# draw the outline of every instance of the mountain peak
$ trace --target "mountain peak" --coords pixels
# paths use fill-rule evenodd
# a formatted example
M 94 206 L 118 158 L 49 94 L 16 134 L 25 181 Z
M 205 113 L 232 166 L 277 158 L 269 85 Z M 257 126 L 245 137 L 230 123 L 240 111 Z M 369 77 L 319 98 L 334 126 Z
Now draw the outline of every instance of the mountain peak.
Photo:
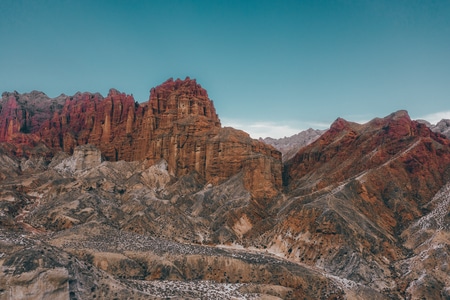
M 332 123 L 329 130 L 328 129 L 329 134 L 338 134 L 341 132 L 345 131 L 358 130 L 362 125 L 357 123 L 348 121 L 340 117 L 339 117 Z
M 330 129 L 337 130 L 335 131 L 340 131 L 347 127 L 349 124 L 350 123 L 346 120 L 340 117 L 339 117 L 331 124 Z
M 121 95 L 122 93 L 116 89 L 115 88 L 111 88 L 108 93 L 108 97 L 110 96 L 114 96 Z
M 152 109 L 153 114 L 166 116 L 167 122 L 164 122 L 164 118 L 161 118 L 162 123 L 157 126 L 170 127 L 175 120 L 184 119 L 188 117 L 200 117 L 209 121 L 217 126 L 220 126 L 220 121 L 214 107 L 212 100 L 210 100 L 205 89 L 204 89 L 193 79 L 187 77 L 183 80 L 179 79 L 175 80 L 171 78 L 160 85 L 150 90 L 149 105 Z
M 410 120 L 411 120 L 407 110 L 398 110 L 398 111 L 391 113 L 388 117 L 387 115 L 386 119 L 397 119 L 404 118 Z
M 420 135 L 423 128 L 427 128 L 416 122 L 411 120 L 410 116 L 406 110 L 400 110 L 391 114 L 383 119 L 382 124 L 382 128 L 386 134 L 394 138 L 398 138 L 407 136 L 411 136 Z M 427 135 L 431 134 L 428 131 Z
M 163 97 L 173 92 L 176 92 L 180 94 L 186 94 L 191 95 L 208 97 L 206 90 L 202 88 L 200 84 L 197 83 L 195 79 L 191 79 L 190 77 L 187 77 L 183 80 L 170 78 L 164 82 L 160 85 L 151 89 L 150 92 L 150 99 L 152 99 L 152 95 L 154 97 Z

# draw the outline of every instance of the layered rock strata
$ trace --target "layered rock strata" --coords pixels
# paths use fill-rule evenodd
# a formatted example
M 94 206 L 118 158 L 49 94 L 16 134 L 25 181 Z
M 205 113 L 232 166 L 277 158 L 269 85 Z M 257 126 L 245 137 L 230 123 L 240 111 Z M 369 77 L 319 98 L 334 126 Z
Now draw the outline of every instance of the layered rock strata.
M 338 118 L 318 140 L 302 149 L 285 165 L 284 180 L 290 198 L 280 208 L 286 213 L 270 235 L 273 249 L 301 262 L 321 266 L 336 275 L 357 282 L 365 282 L 370 286 L 380 290 L 386 289 L 399 291 L 398 297 L 413 297 L 411 291 L 419 290 L 423 293 L 424 286 L 433 282 L 442 286 L 437 293 L 446 293 L 444 287 L 448 284 L 432 274 L 432 270 L 422 270 L 428 279 L 420 282 L 422 286 L 413 288 L 402 277 L 405 270 L 400 271 L 393 268 L 394 263 L 409 257 L 412 247 L 401 242 L 407 237 L 414 240 L 405 230 L 436 207 L 432 200 L 438 192 L 450 179 L 450 141 L 441 134 L 432 132 L 426 125 L 411 120 L 405 111 L 399 111 L 384 118 L 378 118 L 361 125 Z M 449 206 L 441 203 L 445 213 L 449 213 Z
M 261 250 L 250 251 L 234 249 L 233 244 L 244 242 L 246 232 L 253 224 L 248 222 L 262 217 L 263 211 L 255 208 L 254 200 L 244 186 L 243 172 L 216 186 L 209 184 L 205 185 L 196 172 L 176 178 L 169 174 L 167 161 L 161 160 L 153 165 L 149 160 L 128 162 L 101 161 L 101 153 L 90 144 L 75 147 L 73 155 L 58 153 L 42 172 L 38 167 L 31 173 L 14 175 L 0 182 L 0 299 L 16 299 L 26 297 L 33 299 L 53 298 L 58 299 L 161 299 L 169 297 L 219 299 L 238 297 L 242 299 L 284 299 L 315 298 L 332 299 L 342 297 L 345 292 L 338 283 L 318 270 L 281 259 Z M 18 158 L 6 155 L 2 165 L 5 169 L 18 165 Z M 233 222 L 241 218 L 248 220 L 245 224 Z M 214 246 L 221 243 L 225 248 Z
M 242 131 L 221 127 L 212 103 L 203 89 L 191 79 L 166 82 L 151 91 L 150 102 L 140 105 L 131 97 L 111 89 L 107 97 L 87 93 L 52 99 L 36 91 L 26 95 L 4 93 L 0 110 L 0 273 L 0 299 L 11 299 L 31 295 L 36 297 L 118 299 L 181 297 L 229 299 L 233 297 L 282 299 L 447 299 L 450 294 L 450 237 L 449 218 L 450 142 L 444 135 L 432 132 L 427 126 L 411 120 L 404 110 L 362 125 L 338 118 L 329 130 L 284 163 L 282 187 L 279 151 L 252 139 Z M 216 294 L 202 294 L 201 289 L 216 290 Z M 30 94 L 36 95 L 41 101 L 32 101 Z M 45 105 L 54 107 L 51 113 L 44 109 Z
M 104 99 L 100 94 L 78 93 L 71 97 L 65 97 L 65 103 L 61 101 L 63 97 L 51 99 L 41 94 L 39 99 L 35 99 L 32 105 L 19 94 L 3 94 L 0 110 L 0 142 L 8 142 L 15 145 L 15 154 L 19 156 L 27 156 L 27 149 L 41 142 L 54 151 L 62 150 L 71 154 L 77 145 L 91 144 L 99 148 L 106 159 L 112 161 L 124 160 L 131 161 L 147 159 L 154 163 L 163 158 L 168 162 L 169 172 L 177 177 L 196 171 L 206 182 L 216 184 L 240 172 L 246 173 L 246 185 L 256 198 L 269 198 L 277 194 L 281 184 L 281 154 L 273 148 L 261 142 L 251 139 L 246 133 L 230 128 L 222 128 L 212 101 L 208 97 L 207 92 L 194 80 L 188 78 L 175 80 L 170 79 L 159 86 L 151 89 L 149 102 L 139 105 L 132 96 L 111 89 Z M 42 106 L 49 106 L 48 110 L 43 111 Z

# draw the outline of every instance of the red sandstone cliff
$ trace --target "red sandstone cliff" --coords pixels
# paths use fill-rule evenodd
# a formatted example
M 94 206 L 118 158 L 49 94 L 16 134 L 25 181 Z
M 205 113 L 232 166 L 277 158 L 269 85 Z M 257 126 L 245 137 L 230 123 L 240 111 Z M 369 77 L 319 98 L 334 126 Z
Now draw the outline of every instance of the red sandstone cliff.
M 28 101 L 18 101 L 18 95 L 3 94 L 0 111 L 0 142 L 9 142 L 17 147 L 16 155 L 25 155 L 23 148 L 33 146 L 40 142 L 55 150 L 61 150 L 71 153 L 76 146 L 89 143 L 98 147 L 106 158 L 113 161 L 122 160 L 130 161 L 147 159 L 153 162 L 163 159 L 167 160 L 170 172 L 178 177 L 195 171 L 208 182 L 218 183 L 241 171 L 246 174 L 246 185 L 256 198 L 272 197 L 277 194 L 281 184 L 281 155 L 277 150 L 249 137 L 246 133 L 230 128 L 222 128 L 212 101 L 208 97 L 207 92 L 195 80 L 187 79 L 168 80 L 159 86 L 151 89 L 149 101 L 140 105 L 130 96 L 112 89 L 104 99 L 100 94 L 78 93 L 71 97 L 66 97 L 64 102 L 46 97 L 39 102 L 39 108 L 29 105 Z M 42 108 L 47 105 L 47 109 Z

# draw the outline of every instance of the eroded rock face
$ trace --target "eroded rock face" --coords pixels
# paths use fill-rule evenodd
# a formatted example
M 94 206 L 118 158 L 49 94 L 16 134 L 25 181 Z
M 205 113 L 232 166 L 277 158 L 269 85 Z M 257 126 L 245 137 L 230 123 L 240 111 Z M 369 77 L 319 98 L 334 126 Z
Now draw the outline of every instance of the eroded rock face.
M 406 259 L 395 264 L 396 269 L 401 276 L 400 284 L 405 290 L 406 297 L 411 299 L 430 298 L 441 299 L 446 299 L 450 297 L 450 255 L 449 251 L 450 237 L 450 183 L 446 183 L 425 207 L 430 212 L 419 219 L 413 222 L 407 229 L 402 232 L 401 236 L 405 241 L 405 247 L 410 250 L 413 254 Z
M 449 298 L 449 217 L 450 142 L 445 137 L 414 121 L 403 110 L 362 125 L 339 119 L 316 141 L 300 150 L 282 169 L 279 152 L 237 130 L 221 127 L 213 106 L 206 93 L 194 80 L 186 79 L 167 82 L 152 90 L 149 103 L 139 105 L 129 96 L 112 89 L 107 97 L 86 93 L 64 98 L 63 105 L 42 122 L 40 118 L 47 114 L 28 107 L 18 94 L 1 102 L 3 140 L 0 151 L 0 299 L 12 299 L 23 296 L 80 299 L 131 299 L 179 297 L 226 299 L 232 298 L 333 299 L 392 299 Z
M 61 107 L 61 98 L 50 99 L 43 96 L 32 103 L 51 103 L 52 111 L 32 116 L 37 109 L 21 99 L 25 96 L 4 94 L 1 106 L 0 119 L 2 130 L 0 141 L 14 144 L 17 149 L 14 154 L 24 155 L 26 148 L 42 142 L 53 151 L 62 150 L 71 154 L 78 145 L 90 144 L 96 146 L 107 160 L 114 161 L 122 160 L 131 161 L 147 159 L 153 163 L 163 159 L 167 161 L 169 172 L 176 176 L 183 176 L 195 171 L 207 182 L 217 184 L 240 172 L 249 173 L 258 183 L 248 180 L 246 185 L 256 198 L 270 197 L 276 194 L 281 186 L 281 154 L 273 148 L 250 138 L 247 133 L 229 128 L 222 128 L 214 107 L 205 90 L 195 80 L 188 79 L 169 80 L 151 90 L 149 102 L 140 105 L 135 102 L 132 96 L 111 89 L 107 97 L 103 98 L 100 94 L 78 93 L 71 97 L 66 97 L 65 103 Z M 259 171 L 259 164 L 253 163 L 255 159 L 265 162 Z
M 315 298 L 319 295 L 324 299 L 341 298 L 344 292 L 340 284 L 317 270 L 280 259 L 257 249 L 250 253 L 233 249 L 233 243 L 244 244 L 249 238 L 247 233 L 267 216 L 261 208 L 262 202 L 255 201 L 248 189 L 242 172 L 217 185 L 207 184 L 196 172 L 177 178 L 169 173 L 167 161 L 161 160 L 154 165 L 149 160 L 130 162 L 100 162 L 99 152 L 91 145 L 76 146 L 73 156 L 57 155 L 45 171 L 28 174 L 18 174 L 1 182 L 0 203 L 9 203 L 8 211 L 3 211 L 9 220 L 9 225 L 0 224 L 0 297 L 11 299 L 27 294 L 34 298 L 49 297 L 112 299 L 156 299 L 170 296 L 187 297 L 208 297 L 216 299 L 229 299 L 233 296 L 245 299 L 271 297 L 284 299 Z M 229 250 L 214 246 L 218 244 L 228 245 Z M 172 281 L 184 281 L 178 285 Z M 230 288 L 236 288 L 231 295 Z M 196 293 L 200 289 L 206 293 Z
M 364 125 L 353 123 L 338 119 L 325 134 L 314 143 L 300 151 L 291 161 L 286 164 L 285 175 L 286 183 L 292 190 L 302 185 L 300 178 L 307 173 L 317 179 L 315 188 L 322 188 L 338 182 L 357 176 L 376 176 L 383 171 L 388 176 L 396 175 L 399 181 L 410 182 L 418 177 L 429 178 L 427 182 L 420 182 L 410 187 L 416 195 L 416 199 L 430 199 L 445 182 L 448 178 L 449 158 L 448 150 L 449 140 L 442 136 L 434 133 L 426 126 L 411 120 L 405 111 L 400 111 L 382 119 L 375 119 Z M 380 184 L 389 185 L 393 182 L 379 178 Z M 378 192 L 387 191 L 378 187 Z
M 428 213 L 430 202 L 436 194 L 450 179 L 450 141 L 441 135 L 432 132 L 427 126 L 411 120 L 405 111 L 400 111 L 381 119 L 376 119 L 362 125 L 339 119 L 315 142 L 299 151 L 295 157 L 286 163 L 284 177 L 288 193 L 294 197 L 284 203 L 283 211 L 290 211 L 278 224 L 271 234 L 273 249 L 299 261 L 323 267 L 334 274 L 359 282 L 365 282 L 377 289 L 398 289 L 400 298 L 408 294 L 404 282 L 398 279 L 392 269 L 392 264 L 407 257 L 411 248 L 404 245 L 402 233 L 411 224 Z M 446 282 L 431 276 L 431 281 L 423 280 L 421 284 L 439 282 L 439 293 L 444 293 Z
M 405 209 L 394 211 L 405 199 L 395 198 L 396 206 L 388 207 L 390 202 L 371 184 L 381 176 L 389 176 L 397 160 L 415 151 L 424 136 L 410 142 L 371 168 L 319 189 L 316 184 L 328 178 L 307 173 L 310 183 L 292 181 L 289 193 L 255 201 L 245 179 L 264 175 L 254 168 L 254 174 L 240 173 L 217 185 L 208 184 L 196 172 L 177 177 L 169 173 L 168 163 L 162 159 L 154 165 L 150 160 L 130 162 L 100 162 L 100 154 L 90 145 L 77 146 L 72 157 L 65 154 L 56 155 L 45 171 L 23 174 L 19 173 L 2 182 L 0 200 L 4 205 L 2 231 L 19 230 L 13 236 L 28 236 L 29 240 L 0 245 L 4 273 L 0 277 L 0 285 L 13 285 L 16 295 L 33 290 L 33 282 L 46 285 L 47 291 L 56 290 L 79 297 L 109 297 L 117 293 L 119 299 L 138 297 L 143 290 L 155 295 L 170 295 L 161 288 L 156 289 L 154 280 L 168 280 L 167 287 L 173 279 L 188 282 L 199 280 L 212 289 L 221 288 L 205 282 L 244 284 L 242 291 L 257 291 L 285 299 L 318 298 L 378 299 L 445 295 L 447 285 L 445 264 L 438 273 L 427 268 L 439 264 L 433 257 L 447 258 L 445 217 L 450 208 L 446 196 L 449 188 L 444 188 L 423 206 L 407 204 L 422 215 L 407 224 L 403 215 Z M 20 268 L 24 265 L 17 257 L 30 257 L 29 266 L 44 274 L 50 266 L 40 258 L 54 255 L 47 251 L 42 253 L 36 242 L 48 244 L 63 257 L 71 255 L 84 264 L 76 268 L 90 268 L 91 279 L 88 290 L 72 283 L 81 275 L 64 260 L 60 260 L 56 266 L 67 274 L 68 289 L 53 286 L 45 277 L 31 277 L 27 284 L 15 280 L 7 272 L 29 272 Z M 361 134 L 369 131 L 374 138 L 374 131 L 340 120 L 334 138 L 345 143 L 345 127 L 358 128 L 357 135 L 364 145 L 372 143 Z M 388 118 L 373 121 L 381 127 Z M 264 161 L 255 157 L 253 163 L 264 165 Z M 231 249 L 224 251 L 214 245 L 225 245 Z M 439 161 L 445 162 L 446 154 L 443 150 Z M 77 166 L 76 171 L 67 172 L 70 165 Z M 244 248 L 240 251 L 233 250 L 234 244 Z M 269 252 L 284 257 L 288 261 L 272 256 Z M 176 295 L 189 295 L 179 290 Z M 311 193 L 311 183 L 317 187 Z M 422 243 L 432 238 L 428 246 Z M 429 155 L 430 163 L 436 159 Z M 402 194 L 409 191 L 403 187 Z M 429 253 L 434 255 L 423 259 Z
M 91 168 L 97 167 L 102 161 L 101 152 L 95 147 L 89 144 L 75 148 L 72 156 L 65 159 L 57 165 L 55 166 L 55 170 L 64 173 L 73 173 L 88 170 Z
M 53 112 L 60 110 L 64 103 L 66 96 L 62 95 L 56 98 L 52 99 L 43 93 L 37 91 L 33 91 L 30 93 L 20 94 L 16 92 L 10 93 L 6 92 L 2 94 L 2 98 L 0 104 L 0 142 L 9 141 L 14 141 L 15 138 L 18 138 L 17 143 L 25 142 L 28 138 L 18 133 L 29 133 L 38 131 L 42 123 L 43 122 L 51 118 Z M 20 138 L 24 138 L 21 142 Z

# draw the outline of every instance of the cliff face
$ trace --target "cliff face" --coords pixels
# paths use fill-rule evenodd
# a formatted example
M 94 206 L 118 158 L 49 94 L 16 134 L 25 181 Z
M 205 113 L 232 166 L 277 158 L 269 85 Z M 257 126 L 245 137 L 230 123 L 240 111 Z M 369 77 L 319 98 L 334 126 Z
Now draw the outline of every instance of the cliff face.
M 51 118 L 53 113 L 62 109 L 66 96 L 62 95 L 53 99 L 41 92 L 33 91 L 30 93 L 20 94 L 16 92 L 10 93 L 6 92 L 2 94 L 2 98 L 0 102 L 0 143 L 5 142 L 11 143 L 9 148 L 18 156 L 28 156 L 30 153 L 30 148 L 36 147 L 40 141 L 39 135 L 33 134 L 39 131 L 42 123 Z
M 131 161 L 147 159 L 154 163 L 163 158 L 168 162 L 169 172 L 176 176 L 181 176 L 195 171 L 206 181 L 216 184 L 242 171 L 254 179 L 247 179 L 247 186 L 256 197 L 273 197 L 281 186 L 281 154 L 273 148 L 250 138 L 246 133 L 230 128 L 221 128 L 220 122 L 212 101 L 208 97 L 207 92 L 194 79 L 174 80 L 170 79 L 159 86 L 151 89 L 149 102 L 140 105 L 134 101 L 133 97 L 112 89 L 104 99 L 100 94 L 78 93 L 62 102 L 62 98 L 52 99 L 45 96 L 43 101 L 34 100 L 40 107 L 31 106 L 27 101 L 20 101 L 18 94 L 4 94 L 1 104 L 0 118 L 1 126 L 0 141 L 15 144 L 17 156 L 26 155 L 26 148 L 41 142 L 53 150 L 72 153 L 77 145 L 92 144 L 99 148 L 106 159 L 112 161 L 124 160 Z M 261 171 L 255 161 L 261 162 Z M 42 108 L 49 105 L 49 109 Z

